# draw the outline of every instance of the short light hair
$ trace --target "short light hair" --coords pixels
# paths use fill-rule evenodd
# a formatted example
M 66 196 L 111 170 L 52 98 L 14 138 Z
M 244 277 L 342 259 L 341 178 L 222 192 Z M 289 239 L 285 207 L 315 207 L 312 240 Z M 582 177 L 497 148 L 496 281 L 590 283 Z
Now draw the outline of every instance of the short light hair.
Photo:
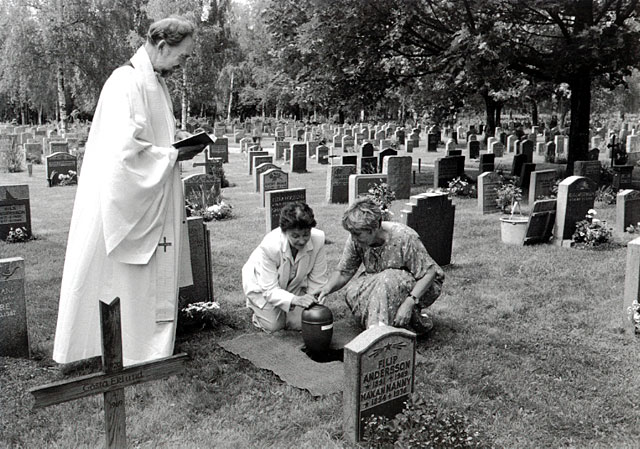
M 293 229 L 309 229 L 315 227 L 317 223 L 316 222 L 313 211 L 305 202 L 292 202 L 285 205 L 281 211 L 280 216 L 280 227 L 283 232 Z
M 183 16 L 174 15 L 157 21 L 150 25 L 147 35 L 147 41 L 155 45 L 163 39 L 168 45 L 172 46 L 180 44 L 187 36 L 192 36 L 195 31 L 195 27 L 193 23 Z
M 353 204 L 349 206 L 343 215 L 342 221 L 342 225 L 344 229 L 351 233 L 358 232 L 366 230 L 371 231 L 375 231 L 381 226 L 382 220 L 382 212 L 379 206 L 370 198 L 365 196 L 355 200 Z

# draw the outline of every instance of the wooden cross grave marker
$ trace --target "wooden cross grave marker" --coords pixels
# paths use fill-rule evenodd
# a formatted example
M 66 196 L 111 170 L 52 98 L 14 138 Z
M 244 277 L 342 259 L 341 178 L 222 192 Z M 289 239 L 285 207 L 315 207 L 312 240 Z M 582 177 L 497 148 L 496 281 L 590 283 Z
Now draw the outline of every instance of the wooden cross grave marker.
M 110 304 L 100 302 L 102 341 L 102 356 L 103 372 L 82 376 L 73 380 L 59 381 L 29 390 L 35 398 L 34 408 L 41 408 L 101 393 L 104 394 L 105 428 L 106 448 L 111 449 L 126 448 L 125 407 L 124 387 L 159 379 L 178 374 L 184 371 L 187 354 L 183 353 L 149 362 L 136 364 L 123 368 L 120 303 L 120 299 L 116 297 Z

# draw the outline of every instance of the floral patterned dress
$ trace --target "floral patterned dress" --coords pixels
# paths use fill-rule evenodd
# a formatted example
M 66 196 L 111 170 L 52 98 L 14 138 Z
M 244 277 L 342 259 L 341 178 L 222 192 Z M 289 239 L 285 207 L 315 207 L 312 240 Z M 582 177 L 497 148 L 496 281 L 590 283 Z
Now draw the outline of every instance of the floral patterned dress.
M 361 274 L 351 279 L 345 288 L 346 301 L 355 318 L 362 328 L 383 324 L 392 324 L 399 307 L 409 295 L 418 280 L 424 276 L 430 267 L 434 267 L 436 272 L 434 280 L 427 292 L 420 299 L 419 308 L 429 307 L 440 294 L 445 275 L 443 271 L 429 255 L 416 232 L 407 226 L 400 223 L 390 222 L 382 222 L 388 233 L 387 241 L 379 247 L 361 246 L 349 236 L 337 269 L 345 276 L 354 276 L 362 263 L 364 269 Z

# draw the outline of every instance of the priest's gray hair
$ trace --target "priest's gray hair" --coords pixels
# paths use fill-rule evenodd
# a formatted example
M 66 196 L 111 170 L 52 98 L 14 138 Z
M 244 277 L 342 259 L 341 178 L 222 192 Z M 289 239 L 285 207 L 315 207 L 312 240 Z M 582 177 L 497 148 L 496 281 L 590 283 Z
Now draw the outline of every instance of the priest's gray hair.
M 188 36 L 192 36 L 195 31 L 195 27 L 193 23 L 183 16 L 173 15 L 169 17 L 162 19 L 151 24 L 147 34 L 147 41 L 155 45 L 161 40 L 165 40 L 166 43 L 171 46 L 177 45 Z
M 342 225 L 344 229 L 351 233 L 365 231 L 363 230 L 375 231 L 381 226 L 382 220 L 382 213 L 380 207 L 370 198 L 365 196 L 355 200 L 353 204 L 344 212 L 342 220 Z

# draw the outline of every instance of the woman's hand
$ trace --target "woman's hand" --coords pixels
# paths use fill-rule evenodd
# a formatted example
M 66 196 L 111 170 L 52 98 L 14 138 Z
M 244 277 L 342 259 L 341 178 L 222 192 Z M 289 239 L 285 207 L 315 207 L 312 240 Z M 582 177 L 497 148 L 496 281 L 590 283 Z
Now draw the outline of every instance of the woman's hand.
M 303 295 L 305 296 L 294 296 L 291 303 L 292 306 L 296 306 L 301 307 L 306 309 L 314 303 L 316 302 L 314 297 L 308 294 Z
M 395 317 L 394 322 L 394 326 L 399 327 L 405 327 L 409 325 L 414 305 L 414 301 L 411 297 L 407 297 L 401 305 L 398 310 Z

